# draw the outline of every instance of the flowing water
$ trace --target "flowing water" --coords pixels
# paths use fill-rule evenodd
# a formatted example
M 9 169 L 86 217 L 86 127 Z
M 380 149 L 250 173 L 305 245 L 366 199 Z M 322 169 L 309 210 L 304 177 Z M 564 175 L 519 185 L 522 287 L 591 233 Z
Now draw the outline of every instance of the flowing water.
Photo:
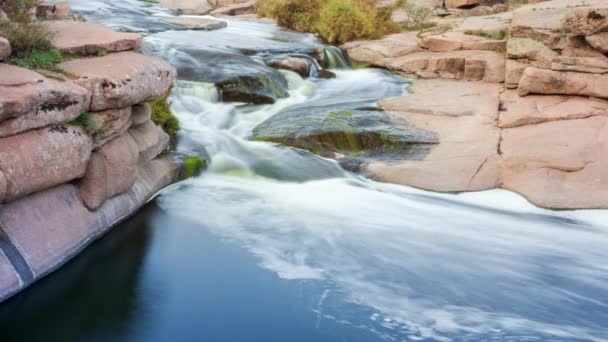
M 337 163 L 300 150 L 248 140 L 253 127 L 279 112 L 300 108 L 369 108 L 381 99 L 404 94 L 408 81 L 376 69 L 352 69 L 336 48 L 325 48 L 337 79 L 304 79 L 292 72 L 281 71 L 288 84 L 290 96 L 271 105 L 247 105 L 221 102 L 213 78 L 243 71 L 237 67 L 257 69 L 265 56 L 290 52 L 302 53 L 322 45 L 313 36 L 281 30 L 271 24 L 242 20 L 229 20 L 228 28 L 211 32 L 175 31 L 159 22 L 170 13 L 147 3 L 131 0 L 112 2 L 78 0 L 75 7 L 91 17 L 120 29 L 146 32 L 143 50 L 167 59 L 180 69 L 180 79 L 171 96 L 172 107 L 182 124 L 176 150 L 210 159 L 209 169 L 200 176 L 167 188 L 137 216 L 120 226 L 63 269 L 0 307 L 0 330 L 12 341 L 56 340 L 61 341 L 357 341 L 608 341 L 608 215 L 603 211 L 549 211 L 533 207 L 518 195 L 500 190 L 463 194 L 437 194 L 394 185 L 377 183 L 343 170 Z

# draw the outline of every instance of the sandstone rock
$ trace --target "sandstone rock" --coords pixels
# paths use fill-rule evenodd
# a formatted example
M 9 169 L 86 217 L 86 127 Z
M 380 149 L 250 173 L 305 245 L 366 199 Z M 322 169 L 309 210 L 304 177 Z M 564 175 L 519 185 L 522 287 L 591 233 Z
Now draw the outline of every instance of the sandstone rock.
M 608 73 L 608 58 L 603 56 L 601 57 L 558 57 L 553 60 L 551 64 L 551 69 L 561 71 L 572 71 L 588 73 L 596 73 L 600 74 L 604 73 Z
M 255 0 L 251 0 L 247 1 L 244 1 L 240 3 L 235 3 L 231 5 L 225 6 L 227 5 L 221 6 L 213 11 L 209 14 L 216 16 L 234 16 L 255 13 Z
M 272 60 L 267 64 L 270 66 L 279 69 L 283 69 L 293 71 L 297 73 L 301 76 L 305 78 L 311 76 L 311 66 L 308 60 L 303 58 L 296 57 L 290 56 L 285 57 L 287 58 Z
M 2 37 L 0 37 L 0 60 L 6 59 L 7 58 L 11 55 L 12 51 L 10 44 L 10 42 L 6 39 Z
M 567 15 L 564 19 L 563 25 L 566 30 L 575 34 L 590 35 L 601 32 L 608 31 L 608 4 L 604 2 L 602 8 L 578 8 Z
M 53 45 L 58 48 L 61 52 L 84 55 L 91 55 L 135 49 L 139 44 L 141 40 L 141 36 L 136 33 L 126 33 L 116 32 L 105 26 L 97 23 L 76 21 L 50 21 L 45 23 L 49 30 L 54 33 L 53 40 Z
M 507 57 L 513 59 L 528 59 L 540 62 L 549 65 L 559 54 L 548 47 L 541 42 L 528 38 L 512 38 L 508 40 L 507 47 Z
M 608 98 L 608 87 L 605 86 L 608 84 L 608 74 L 595 74 L 572 72 L 565 72 L 533 68 L 526 68 L 519 85 L 518 92 L 520 96 L 525 96 L 529 94 L 547 94 L 578 95 L 604 98 Z
M 213 8 L 208 2 L 207 0 L 160 0 L 160 4 L 161 6 L 169 9 L 174 10 L 180 15 L 197 15 L 206 14 L 210 12 Z
M 93 141 L 93 147 L 96 148 L 121 135 L 127 131 L 132 126 L 131 116 L 132 110 L 130 106 L 122 109 L 111 109 L 99 112 L 94 112 L 90 113 L 91 119 L 91 125 Z
M 139 154 L 139 150 L 138 146 L 133 139 L 130 134 L 124 134 L 104 145 L 97 151 L 93 153 L 88 164 L 86 174 L 79 184 L 79 195 L 88 209 L 95 210 L 101 206 L 106 200 L 114 196 L 127 191 L 132 187 L 135 182 L 137 177 Z
M 36 7 L 36 17 L 39 19 L 51 19 L 55 20 L 60 19 L 64 19 L 68 18 L 71 14 L 71 5 L 67 2 L 59 2 L 55 3 L 43 2 Z
M 462 82 L 447 80 L 420 80 L 415 82 L 411 88 L 412 95 L 381 101 L 379 107 L 405 119 L 415 127 L 436 133 L 439 142 L 423 160 L 392 163 L 388 162 L 377 162 L 365 167 L 364 171 L 373 178 L 384 181 L 437 191 L 474 191 L 494 188 L 500 185 L 500 158 L 497 153 L 500 133 L 496 125 L 500 85 L 480 82 Z
M 608 159 L 604 158 L 608 145 L 608 116 L 595 116 L 586 119 L 574 120 L 563 120 L 513 128 L 503 130 L 501 148 L 504 160 L 503 187 L 522 194 L 535 204 L 542 207 L 570 209 L 587 208 L 608 208 Z
M 0 139 L 0 170 L 6 179 L 7 189 L 5 196 L 0 202 L 10 201 L 29 194 L 71 181 L 84 175 L 92 147 L 91 140 L 82 128 L 73 126 L 56 126 L 49 128 L 41 129 L 6 138 Z
M 526 68 L 531 66 L 529 64 L 520 62 L 516 60 L 512 59 L 507 59 L 505 66 L 505 86 L 510 89 L 517 88 L 522 77 L 523 77 L 523 73 Z
M 482 32 L 493 35 L 508 32 L 512 18 L 512 12 L 505 12 L 486 16 L 472 16 L 464 18 L 439 20 L 438 22 L 439 26 L 444 24 L 453 27 L 452 31 L 465 32 L 471 31 L 476 32 Z
M 398 58 L 391 59 L 387 64 L 390 69 L 399 71 L 409 74 L 413 74 L 422 78 L 439 78 L 473 80 L 483 80 L 487 82 L 500 83 L 504 81 L 505 73 L 505 64 L 504 57 L 496 52 L 488 51 L 464 50 L 438 53 L 428 52 L 420 52 Z
M 608 101 L 600 99 L 572 96 L 542 96 L 534 95 L 523 97 L 518 96 L 517 92 L 513 90 L 509 90 L 502 93 L 500 97 L 501 101 L 501 111 L 499 115 L 499 126 L 502 128 L 508 128 L 541 123 L 552 121 L 580 119 L 601 115 L 608 116 Z
M 451 8 L 458 8 L 475 6 L 480 4 L 481 0 L 447 0 L 447 4 L 446 5 Z
M 145 103 L 141 104 L 137 104 L 132 107 L 132 113 L 131 118 L 133 126 L 141 125 L 151 120 L 152 109 L 149 103 Z
M 351 61 L 356 64 L 364 64 L 382 67 L 386 67 L 388 59 L 405 56 L 415 52 L 422 51 L 418 45 L 418 38 L 416 32 L 407 32 L 387 36 L 380 40 L 348 42 L 341 47 L 346 51 Z
M 113 108 L 122 108 L 139 103 L 150 101 L 165 94 L 176 79 L 176 70 L 170 65 L 159 59 L 131 52 L 119 52 L 100 57 L 73 60 L 61 63 L 57 66 L 79 77 L 75 82 L 89 90 L 92 94 L 90 110 L 97 111 Z
M 601 32 L 603 33 L 593 34 L 595 35 L 586 36 L 586 41 L 594 48 L 598 50 L 603 53 L 608 53 L 608 32 Z
M 461 50 L 484 50 L 497 51 L 504 50 L 506 46 L 506 40 L 495 40 L 472 35 L 468 35 L 460 32 L 447 32 L 442 34 L 424 36 L 419 43 L 421 47 L 435 52 L 441 52 Z
M 171 17 L 173 18 L 164 19 L 166 22 L 180 26 L 190 29 L 197 30 L 213 30 L 223 28 L 228 26 L 226 21 L 207 18 L 199 17 Z
M 137 144 L 139 149 L 139 163 L 144 164 L 153 159 L 161 153 L 166 150 L 169 144 L 170 140 L 169 136 L 160 128 L 151 121 L 145 123 L 131 128 L 129 132 Z

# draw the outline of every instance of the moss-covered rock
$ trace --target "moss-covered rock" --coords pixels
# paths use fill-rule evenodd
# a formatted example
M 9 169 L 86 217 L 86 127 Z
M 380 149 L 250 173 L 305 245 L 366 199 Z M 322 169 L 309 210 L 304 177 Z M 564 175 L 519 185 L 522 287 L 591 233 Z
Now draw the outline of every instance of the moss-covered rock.
M 180 174 L 180 179 L 186 179 L 198 176 L 205 168 L 207 164 L 206 161 L 197 156 L 193 156 L 187 157 L 183 160 L 183 165 Z

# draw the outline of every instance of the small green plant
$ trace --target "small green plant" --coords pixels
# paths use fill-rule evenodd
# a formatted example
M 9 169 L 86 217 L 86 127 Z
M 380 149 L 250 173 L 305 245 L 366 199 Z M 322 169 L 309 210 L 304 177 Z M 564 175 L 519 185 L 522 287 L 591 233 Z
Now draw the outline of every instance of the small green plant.
M 412 4 L 405 0 L 398 2 L 399 6 L 405 10 L 408 16 L 408 22 L 404 25 L 404 29 L 410 31 L 416 31 L 425 30 L 433 27 L 437 24 L 431 20 L 434 16 L 434 12 L 432 8 L 424 6 L 417 6 Z
M 184 159 L 181 174 L 181 178 L 185 179 L 194 177 L 199 175 L 206 166 L 206 162 L 199 157 L 195 156 Z
M 157 125 L 161 127 L 169 136 L 174 137 L 178 132 L 180 128 L 180 124 L 178 119 L 174 115 L 171 110 L 170 105 L 168 101 L 168 93 L 167 95 L 160 97 L 155 100 L 151 102 L 152 112 L 152 121 Z
M 36 68 L 54 70 L 54 65 L 63 61 L 64 59 L 61 53 L 55 48 L 51 48 L 50 50 L 46 51 L 34 50 L 27 56 L 22 58 L 14 56 L 9 58 L 8 61 L 9 63 L 25 68 L 29 68 L 31 69 Z
M 83 113 L 75 119 L 67 123 L 69 125 L 82 127 L 87 134 L 91 136 L 95 136 L 99 131 L 100 129 L 95 122 L 91 114 L 87 112 Z
M 497 32 L 492 33 L 478 30 L 468 30 L 464 32 L 464 33 L 468 35 L 473 35 L 482 37 L 495 40 L 502 40 L 506 39 L 507 35 L 507 31 L 506 30 L 502 30 Z

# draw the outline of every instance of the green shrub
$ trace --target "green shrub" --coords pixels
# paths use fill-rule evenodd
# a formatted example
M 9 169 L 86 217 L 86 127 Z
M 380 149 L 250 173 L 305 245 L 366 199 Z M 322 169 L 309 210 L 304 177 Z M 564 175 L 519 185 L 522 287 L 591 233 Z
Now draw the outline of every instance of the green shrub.
M 255 5 L 259 15 L 270 17 L 276 20 L 279 25 L 285 27 L 300 31 L 312 32 L 319 15 L 320 4 L 320 0 L 261 0 Z
M 35 8 L 40 4 L 40 0 L 0 0 L 0 7 L 7 15 L 10 20 L 21 24 L 25 24 L 33 22 Z
M 170 108 L 170 104 L 168 101 L 168 94 L 155 100 L 151 103 L 152 111 L 152 121 L 157 125 L 161 127 L 169 136 L 174 137 L 178 132 L 180 128 L 180 124 L 178 119 L 174 116 Z
M 373 36 L 375 30 L 373 21 L 368 14 L 363 12 L 363 9 L 357 6 L 353 6 L 352 0 L 330 0 L 321 10 L 317 27 L 319 34 L 332 44 L 350 41 L 361 38 L 369 37 Z
M 435 26 L 435 23 L 431 20 L 434 15 L 434 11 L 432 8 L 424 6 L 417 6 L 408 2 L 407 0 L 403 0 L 398 3 L 399 7 L 403 8 L 406 12 L 409 20 L 404 28 L 410 31 L 415 31 L 424 30 Z
M 21 58 L 27 58 L 31 55 L 33 51 L 45 52 L 50 51 L 53 47 L 52 42 L 53 34 L 47 30 L 42 24 L 36 23 L 21 23 L 6 21 L 0 21 L 0 36 L 2 36 L 9 40 L 14 56 Z
M 69 125 L 82 127 L 86 133 L 92 136 L 96 135 L 100 130 L 100 129 L 95 122 L 91 114 L 87 112 L 85 112 L 75 119 L 67 123 Z

